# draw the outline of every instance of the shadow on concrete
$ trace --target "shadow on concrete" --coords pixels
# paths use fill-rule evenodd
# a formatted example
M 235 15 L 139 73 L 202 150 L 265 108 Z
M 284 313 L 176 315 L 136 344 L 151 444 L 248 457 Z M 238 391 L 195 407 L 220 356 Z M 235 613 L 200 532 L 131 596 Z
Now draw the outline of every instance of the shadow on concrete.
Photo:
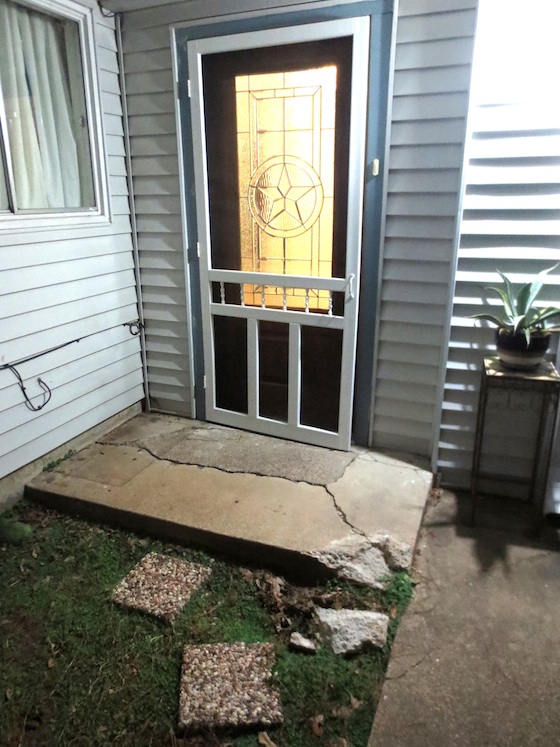
M 452 493 L 452 500 L 439 506 L 435 505 L 426 519 L 425 527 L 428 531 L 437 526 L 450 526 L 455 528 L 457 537 L 472 540 L 473 550 L 481 574 L 488 573 L 496 566 L 501 566 L 506 577 L 511 571 L 510 556 L 512 547 L 531 548 L 537 550 L 560 551 L 560 532 L 553 517 L 543 517 L 535 506 L 525 501 L 500 496 L 480 495 L 474 520 L 472 516 L 472 499 L 470 493 L 466 491 Z

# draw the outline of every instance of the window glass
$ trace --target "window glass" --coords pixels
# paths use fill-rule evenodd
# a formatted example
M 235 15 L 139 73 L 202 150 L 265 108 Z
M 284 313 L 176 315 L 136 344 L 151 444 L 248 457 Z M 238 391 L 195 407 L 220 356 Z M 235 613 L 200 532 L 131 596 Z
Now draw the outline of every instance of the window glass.
M 7 125 L 5 147 L 10 158 L 13 176 L 13 192 L 17 210 L 73 210 L 95 208 L 95 203 L 79 29 L 78 22 L 60 18 L 20 5 L 12 0 L 0 0 L 0 84 Z M 0 202 L 4 199 L 3 187 L 0 183 Z

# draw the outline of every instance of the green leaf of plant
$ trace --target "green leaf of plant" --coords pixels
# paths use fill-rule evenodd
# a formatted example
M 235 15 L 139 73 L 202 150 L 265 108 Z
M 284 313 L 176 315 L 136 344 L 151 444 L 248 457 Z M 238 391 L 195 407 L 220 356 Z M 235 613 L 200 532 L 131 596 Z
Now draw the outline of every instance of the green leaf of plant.
M 512 283 L 507 276 L 502 273 L 501 271 L 497 270 L 505 285 L 506 290 L 506 294 L 501 293 L 508 316 L 515 317 L 517 310 L 515 295 Z M 507 303 L 505 302 L 507 297 Z
M 483 320 L 488 321 L 494 324 L 499 328 L 512 326 L 506 321 L 494 315 L 487 313 L 480 313 L 470 316 L 474 319 L 479 319 Z
M 517 304 L 517 312 L 520 314 L 525 314 L 532 305 L 543 286 L 545 276 L 558 267 L 559 262 L 553 266 L 540 272 L 531 283 L 529 283 L 523 286 L 518 295 Z
M 501 288 L 492 286 L 485 289 L 494 292 L 500 296 L 504 310 L 507 316 L 509 325 L 513 323 L 513 319 L 515 316 L 515 308 L 512 308 L 510 304 L 510 300 L 506 292 Z
M 517 313 L 521 315 L 525 315 L 530 307 L 530 296 L 534 283 L 531 282 L 524 285 L 520 290 L 517 297 L 516 306 Z M 541 289 L 537 288 L 537 293 Z
M 546 307 L 548 308 L 535 309 L 535 314 L 532 321 L 532 324 L 540 324 L 546 320 L 552 318 L 556 316 L 560 317 L 560 308 L 556 307 Z
M 525 331 L 528 329 L 526 322 L 526 316 L 524 313 L 523 315 L 519 315 L 514 318 L 513 323 L 513 332 L 516 333 L 521 329 Z
M 536 308 L 530 308 L 525 315 L 524 320 L 522 327 L 531 329 L 535 326 L 540 310 Z

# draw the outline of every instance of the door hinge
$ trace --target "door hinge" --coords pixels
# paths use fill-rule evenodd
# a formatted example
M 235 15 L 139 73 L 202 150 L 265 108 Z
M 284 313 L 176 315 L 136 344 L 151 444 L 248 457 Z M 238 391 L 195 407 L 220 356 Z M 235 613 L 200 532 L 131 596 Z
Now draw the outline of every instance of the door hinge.
M 200 258 L 200 244 L 201 243 L 197 242 L 197 257 Z
M 380 169 L 380 160 L 376 158 L 376 159 L 373 160 L 372 167 L 372 174 L 375 178 L 379 175 Z
M 203 376 L 203 388 L 206 389 L 207 387 L 207 377 L 205 373 Z
M 190 99 L 191 97 L 191 83 L 190 79 L 187 79 L 187 94 Z

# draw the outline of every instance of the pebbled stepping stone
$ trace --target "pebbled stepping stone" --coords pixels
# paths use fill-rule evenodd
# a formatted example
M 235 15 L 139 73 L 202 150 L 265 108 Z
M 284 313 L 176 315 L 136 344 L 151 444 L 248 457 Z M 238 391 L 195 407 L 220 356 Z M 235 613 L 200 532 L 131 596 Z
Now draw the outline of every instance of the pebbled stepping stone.
M 180 687 L 179 710 L 179 726 L 187 731 L 260 725 L 269 726 L 284 722 L 279 694 L 270 683 L 272 666 L 274 662 L 274 646 L 270 643 L 234 643 L 227 644 L 189 645 L 184 648 Z
M 148 613 L 169 622 L 174 620 L 200 586 L 211 575 L 211 568 L 158 553 L 149 553 L 132 569 L 113 591 L 113 601 L 124 607 Z

